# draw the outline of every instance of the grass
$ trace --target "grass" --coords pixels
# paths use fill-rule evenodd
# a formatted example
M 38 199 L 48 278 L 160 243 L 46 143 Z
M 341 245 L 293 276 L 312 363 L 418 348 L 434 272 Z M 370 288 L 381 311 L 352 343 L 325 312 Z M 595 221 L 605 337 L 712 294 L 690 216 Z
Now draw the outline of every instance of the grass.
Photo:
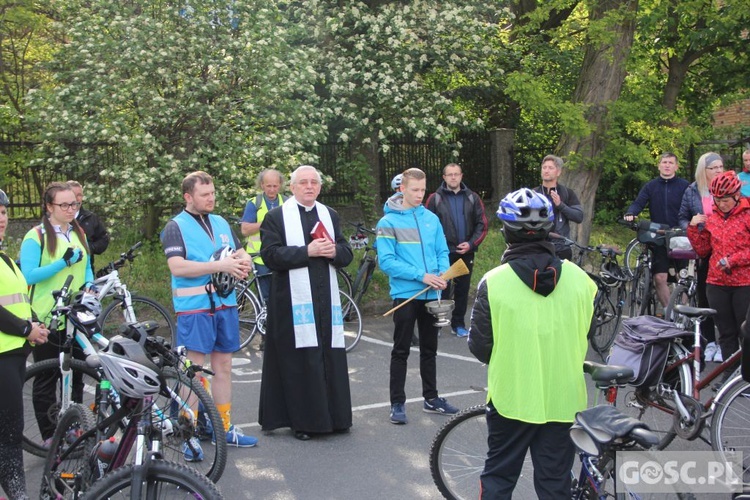
M 162 304 L 169 311 L 173 313 L 170 275 L 160 242 L 144 241 L 137 258 L 120 270 L 121 279 L 131 291 L 151 298 Z M 475 290 L 479 281 L 485 273 L 499 265 L 502 254 L 506 247 L 498 222 L 493 220 L 487 236 L 476 255 L 470 289 Z M 378 267 L 361 305 L 364 314 L 375 314 L 386 311 L 390 305 L 388 278 Z M 96 257 L 97 268 L 119 258 L 120 254 L 127 251 L 138 239 L 136 234 L 116 228 L 111 232 L 112 237 L 108 250 L 103 254 Z M 604 243 L 617 245 L 622 251 L 633 236 L 633 232 L 619 224 L 605 227 L 594 227 L 590 244 L 595 245 Z M 354 259 L 347 269 L 351 276 L 355 276 L 363 254 L 363 250 L 356 250 Z M 20 241 L 13 239 L 8 242 L 7 254 L 14 258 L 18 256 Z

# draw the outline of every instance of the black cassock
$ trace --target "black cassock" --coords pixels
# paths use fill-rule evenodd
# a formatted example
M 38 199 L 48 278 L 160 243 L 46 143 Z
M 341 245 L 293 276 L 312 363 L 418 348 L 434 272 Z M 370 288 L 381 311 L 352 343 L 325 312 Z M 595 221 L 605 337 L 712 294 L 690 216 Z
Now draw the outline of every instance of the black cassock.
M 306 246 L 288 246 L 286 242 L 282 207 L 277 207 L 267 214 L 261 225 L 261 255 L 265 265 L 273 271 L 268 310 L 267 330 L 263 364 L 259 409 L 259 421 L 264 431 L 288 426 L 297 431 L 312 433 L 324 433 L 349 429 L 353 423 L 346 352 L 344 348 L 331 348 L 332 321 L 331 316 L 331 294 L 329 278 L 329 263 L 338 268 L 348 265 L 353 259 L 352 250 L 341 232 L 338 215 L 334 210 L 329 210 L 334 227 L 337 250 L 335 259 L 308 258 Z M 295 345 L 289 278 L 289 269 L 307 267 L 312 291 L 318 346 L 298 349 Z M 306 245 L 312 242 L 310 232 L 319 218 L 316 208 L 308 212 L 299 205 Z M 292 197 L 287 203 L 296 203 Z

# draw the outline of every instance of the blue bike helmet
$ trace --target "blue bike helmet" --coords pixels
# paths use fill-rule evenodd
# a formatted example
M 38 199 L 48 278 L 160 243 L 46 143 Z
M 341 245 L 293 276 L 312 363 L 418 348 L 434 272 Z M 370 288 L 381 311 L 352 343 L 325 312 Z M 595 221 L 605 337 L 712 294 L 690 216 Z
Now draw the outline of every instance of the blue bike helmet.
M 508 242 L 536 241 L 546 239 L 549 233 L 554 227 L 554 216 L 552 204 L 545 196 L 528 188 L 522 188 L 508 194 L 500 203 L 496 214 L 503 224 L 503 232 Z

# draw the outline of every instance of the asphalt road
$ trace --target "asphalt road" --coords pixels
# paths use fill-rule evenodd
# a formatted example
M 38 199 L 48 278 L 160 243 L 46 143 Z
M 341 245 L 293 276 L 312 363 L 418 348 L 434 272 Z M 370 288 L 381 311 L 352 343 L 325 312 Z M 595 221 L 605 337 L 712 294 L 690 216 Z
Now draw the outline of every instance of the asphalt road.
M 227 499 L 381 499 L 431 499 L 440 497 L 429 472 L 428 454 L 433 437 L 448 417 L 423 413 L 417 351 L 414 347 L 410 356 L 406 390 L 408 425 L 398 426 L 389 423 L 388 368 L 393 324 L 390 318 L 369 315 L 365 320 L 362 340 L 348 356 L 354 419 L 351 433 L 318 437 L 306 442 L 298 441 L 287 428 L 264 434 L 257 423 L 262 357 L 255 344 L 234 357 L 233 422 L 249 434 L 257 436 L 260 440 L 257 447 L 249 449 L 230 448 L 226 470 L 218 484 Z M 465 339 L 456 338 L 444 327 L 439 342 L 438 365 L 438 387 L 441 395 L 460 408 L 483 403 L 487 369 L 470 354 Z M 26 454 L 27 483 L 32 498 L 36 497 L 40 481 L 42 459 Z M 698 441 L 686 443 L 678 439 L 669 449 L 709 449 L 706 444 Z

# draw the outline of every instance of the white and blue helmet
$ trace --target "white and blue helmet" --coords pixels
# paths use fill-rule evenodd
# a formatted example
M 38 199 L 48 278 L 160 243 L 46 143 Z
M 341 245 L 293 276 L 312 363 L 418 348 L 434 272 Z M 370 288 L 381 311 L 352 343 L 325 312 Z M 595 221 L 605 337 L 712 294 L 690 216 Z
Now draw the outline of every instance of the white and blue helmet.
M 403 178 L 403 174 L 397 174 L 392 180 L 391 184 L 392 190 L 397 191 L 400 187 L 402 183 Z
M 546 239 L 549 233 L 554 228 L 554 216 L 552 204 L 544 195 L 528 188 L 522 188 L 509 194 L 502 199 L 496 212 L 498 217 L 502 221 L 505 237 L 515 241 L 533 241 Z

